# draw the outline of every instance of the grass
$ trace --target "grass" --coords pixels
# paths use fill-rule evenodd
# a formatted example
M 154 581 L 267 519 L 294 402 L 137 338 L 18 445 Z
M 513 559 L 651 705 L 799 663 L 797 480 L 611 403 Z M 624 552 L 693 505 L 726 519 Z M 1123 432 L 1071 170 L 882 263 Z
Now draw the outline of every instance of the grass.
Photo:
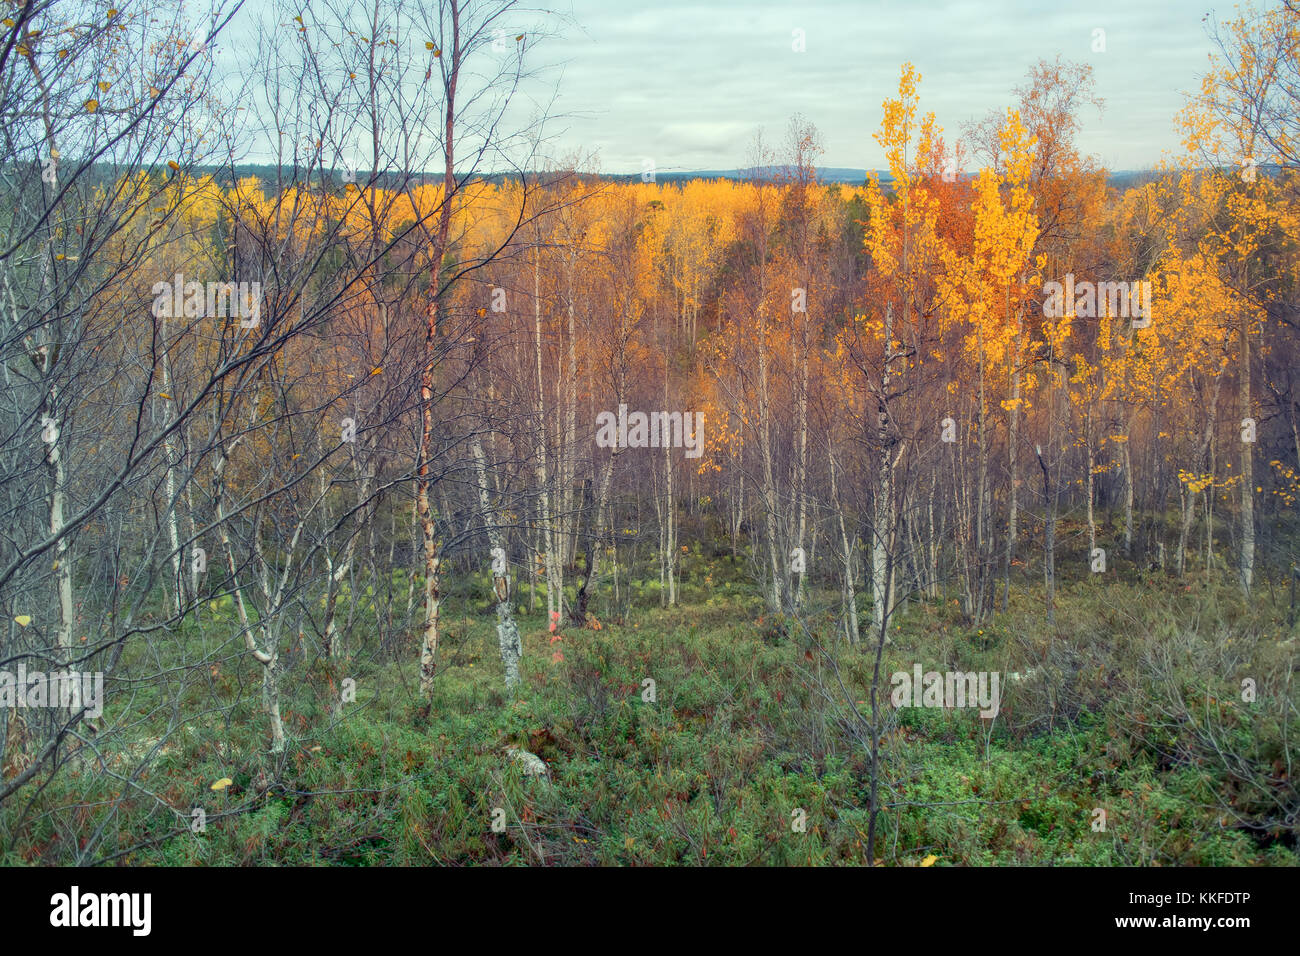
M 154 743 L 147 732 L 168 707 L 162 690 L 139 689 L 128 701 L 140 729 L 139 754 L 154 750 L 138 777 L 72 768 L 0 809 L 4 864 L 69 862 L 98 827 L 95 857 L 134 864 L 453 865 L 825 865 L 866 863 L 870 763 L 852 707 L 869 714 L 870 652 L 829 642 L 827 657 L 764 614 L 759 596 L 731 560 L 691 554 L 677 608 L 638 605 L 628 620 L 549 634 L 543 612 L 520 617 L 525 646 L 522 686 L 512 698 L 503 691 L 485 580 L 464 581 L 452 596 L 436 691 L 426 716 L 417 698 L 414 642 L 356 669 L 357 694 L 339 723 L 329 720 L 330 683 L 343 674 L 307 664 L 285 681 L 284 713 L 292 747 L 278 765 L 269 760 L 255 664 L 244 661 L 208 681 L 180 684 L 186 728 Z M 1044 627 L 1040 592 L 1017 588 L 1008 611 L 975 628 L 963 623 L 953 602 L 912 604 L 892 628 L 881 670 L 996 670 L 1004 676 L 1002 712 L 990 722 L 970 710 L 891 709 L 883 686 L 882 805 L 874 858 L 882 863 L 1116 865 L 1297 865 L 1295 830 L 1277 824 L 1300 805 L 1287 771 L 1300 732 L 1291 677 L 1297 642 L 1270 601 L 1244 602 L 1235 588 L 1147 575 L 1108 582 L 1083 579 L 1059 587 L 1054 633 Z M 531 778 L 504 754 L 507 747 L 524 748 L 547 762 L 550 778 Z M 814 612 L 810 631 L 830 635 L 835 622 Z M 230 610 L 219 603 L 202 627 L 216 630 Z M 1240 699 L 1246 676 L 1258 686 L 1255 703 Z M 213 634 L 197 629 L 180 637 L 191 646 Z M 203 832 L 191 832 L 197 807 L 205 816 Z M 656 601 L 657 581 L 648 581 L 643 600 Z

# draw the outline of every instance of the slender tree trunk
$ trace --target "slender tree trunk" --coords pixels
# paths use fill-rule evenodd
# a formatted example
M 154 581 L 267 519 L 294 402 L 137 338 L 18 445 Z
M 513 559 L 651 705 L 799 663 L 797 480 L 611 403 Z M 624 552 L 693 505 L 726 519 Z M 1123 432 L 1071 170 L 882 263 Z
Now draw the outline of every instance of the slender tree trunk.
M 512 691 L 519 683 L 519 665 L 522 654 L 521 636 L 513 616 L 508 569 L 500 570 L 494 561 L 493 565 L 494 591 L 496 597 L 497 627 L 500 654 L 503 662 L 505 686 Z M 480 436 L 475 432 L 470 441 L 471 454 L 474 458 L 478 483 L 479 501 L 491 549 L 505 554 L 506 542 L 500 530 L 490 501 L 488 476 L 485 456 Z
M 1019 481 L 1017 463 L 1021 389 L 1020 357 L 1023 350 L 1021 331 L 1023 320 L 1023 309 L 1017 313 L 1017 349 L 1014 359 L 1012 407 L 1010 411 L 1008 449 L 1009 485 L 1009 512 L 1005 564 L 1005 575 L 1002 608 L 1005 613 L 1009 604 L 1010 583 L 1018 528 L 1018 485 Z
M 931 469 L 931 483 L 927 501 L 928 549 L 928 595 L 931 600 L 938 598 L 938 564 L 940 545 L 940 536 L 936 533 L 935 514 L 935 504 L 938 475 L 938 470 L 937 466 Z
M 885 346 L 884 361 L 877 400 L 875 431 L 871 441 L 876 450 L 876 494 L 873 511 L 872 532 L 872 581 L 873 623 L 878 628 L 882 625 L 892 591 L 892 577 L 889 573 L 895 533 L 895 519 L 891 427 L 888 397 L 892 382 L 892 365 L 895 358 L 893 310 L 892 303 L 887 303 L 885 313 L 884 334 Z
M 278 641 L 266 641 L 268 648 L 258 648 L 254 634 L 255 626 L 249 616 L 238 574 L 238 565 L 230 536 L 224 502 L 224 475 L 230 454 L 242 439 L 237 437 L 229 446 L 219 446 L 218 457 L 214 465 L 214 508 L 241 627 L 246 649 L 262 666 L 262 688 L 263 708 L 269 720 L 272 736 L 271 752 L 278 755 L 286 749 L 286 736 L 279 707 L 278 664 Z M 303 525 L 299 524 L 290 552 L 295 544 Z M 264 624 L 261 628 L 264 639 L 270 634 Z M 255 539 L 260 532 L 256 520 L 253 532 Z M 264 583 L 264 591 L 270 593 L 269 585 Z
M 165 518 L 171 554 L 175 592 L 174 610 L 178 618 L 183 614 L 185 603 L 185 579 L 180 539 L 176 471 L 179 464 L 179 456 L 177 452 L 175 432 L 169 432 L 164 442 L 164 453 L 166 458 L 165 487 L 167 510 Z M 161 362 L 164 393 L 173 397 L 169 400 L 163 399 L 162 414 L 164 428 L 172 423 L 171 402 L 179 400 L 173 388 L 168 351 L 168 330 L 166 317 L 160 317 L 161 328 L 160 337 L 162 352 Z
M 606 467 L 596 498 L 594 524 L 589 528 L 586 552 L 586 576 L 576 595 L 572 618 L 578 624 L 585 623 L 589 600 L 599 587 L 601 568 L 601 548 L 608 535 L 607 511 L 615 460 L 620 449 L 614 447 Z
M 985 612 L 985 581 L 987 570 L 987 541 L 991 539 L 990 514 L 989 452 L 987 433 L 987 407 L 985 389 L 985 359 L 982 330 L 982 325 L 977 325 L 977 346 L 979 351 L 978 392 L 979 411 L 978 418 L 978 482 L 976 512 L 976 545 L 974 618 L 981 621 Z
M 759 405 L 760 453 L 762 460 L 763 503 L 766 532 L 766 544 L 771 581 L 769 591 L 769 610 L 778 611 L 784 607 L 783 597 L 786 561 L 779 560 L 778 554 L 782 547 L 783 537 L 780 532 L 780 520 L 776 512 L 776 491 L 774 475 L 773 451 L 771 443 L 771 407 L 769 395 L 767 342 L 764 335 L 759 343 Z
M 566 377 L 565 428 L 564 440 L 561 446 L 561 480 L 563 491 L 563 514 L 570 527 L 574 523 L 572 512 L 577 449 L 577 400 L 578 374 L 574 279 L 576 254 L 570 257 L 568 273 L 567 329 L 568 373 Z M 571 547 L 570 563 L 576 562 L 577 535 L 570 535 Z
M 1255 493 L 1253 471 L 1253 442 L 1241 441 L 1240 446 L 1241 484 L 1241 512 L 1242 542 L 1240 568 L 1240 584 L 1248 596 L 1252 587 L 1255 559 L 1255 529 L 1253 499 Z M 1242 420 L 1252 417 L 1250 344 L 1249 339 L 1249 312 L 1242 308 L 1240 328 L 1240 411 Z
M 1089 539 L 1089 561 L 1096 546 L 1095 493 L 1095 453 L 1093 445 L 1092 422 L 1092 413 L 1090 407 L 1085 412 L 1086 419 L 1085 432 L 1086 457 L 1087 473 L 1085 481 L 1086 491 L 1086 508 Z
M 72 668 L 75 615 L 71 556 L 69 550 L 68 536 L 64 532 L 66 528 L 66 472 L 61 449 L 63 438 L 57 422 L 57 392 L 52 384 L 47 392 L 46 414 L 53 430 L 53 440 L 47 442 L 44 456 L 50 485 L 49 502 L 49 529 L 51 536 L 59 536 L 54 551 L 54 569 L 58 608 L 58 622 L 56 632 L 56 644 L 59 661 L 63 666 Z M 80 681 L 68 681 L 72 691 L 69 713 L 70 717 L 79 713 L 82 708 Z
M 1179 577 L 1184 576 L 1187 543 L 1191 526 L 1194 516 L 1194 497 L 1185 482 L 1180 482 L 1180 499 L 1181 515 L 1180 532 L 1176 555 L 1176 569 Z
M 69 540 L 66 531 L 67 478 L 62 453 L 64 423 L 59 420 L 58 393 L 53 381 L 54 366 L 58 356 L 60 343 L 49 339 L 46 331 L 46 341 L 32 357 L 43 381 L 45 393 L 42 409 L 42 439 L 45 445 L 43 457 L 49 483 L 48 511 L 50 535 L 57 537 L 53 562 L 58 610 L 58 622 L 55 634 L 55 645 L 60 665 L 71 669 L 75 620 L 72 566 Z M 40 260 L 42 288 L 47 298 L 54 297 L 53 254 L 54 233 L 52 225 L 47 224 Z M 48 156 L 58 156 L 42 77 L 32 61 L 37 81 L 41 86 Z M 69 681 L 71 689 L 70 707 L 66 717 L 70 719 L 82 711 L 81 682 Z M 46 202 L 52 206 L 57 198 L 57 181 L 46 184 Z
M 1124 552 L 1131 555 L 1133 534 L 1135 486 L 1133 479 L 1130 443 L 1127 439 L 1122 445 L 1123 466 L 1125 477 L 1125 514 L 1124 537 Z M 1131 422 L 1126 429 L 1126 439 L 1130 432 Z
M 881 668 L 884 647 L 888 640 L 888 626 L 891 609 L 885 608 L 875 629 L 876 638 L 870 698 L 871 714 L 871 746 L 868 832 L 867 847 L 867 866 L 874 866 L 876 825 L 879 812 L 878 792 L 880 772 L 880 759 L 879 752 L 882 729 L 879 703 Z M 892 566 L 886 569 L 886 576 L 892 576 Z
M 808 422 L 809 352 L 808 316 L 806 311 L 801 314 L 802 334 L 797 409 L 798 450 L 794 485 L 796 497 L 797 520 L 796 525 L 796 547 L 803 549 L 807 522 Z M 802 608 L 805 596 L 807 572 L 801 572 L 791 598 L 795 610 Z
M 838 469 L 832 452 L 828 456 L 831 492 L 831 500 L 834 504 L 843 556 L 843 583 L 844 617 L 848 639 L 851 644 L 857 644 L 859 640 L 859 622 L 856 605 L 856 594 L 854 564 L 854 546 L 849 540 L 844 519 L 844 510 L 840 501 L 836 475 Z
M 535 246 L 533 266 L 534 342 L 536 387 L 535 417 L 536 469 L 539 516 L 544 543 L 548 620 L 553 614 L 563 614 L 563 599 L 561 562 L 557 556 L 552 513 L 550 506 L 551 492 L 549 483 L 545 407 L 545 384 L 543 372 L 542 326 L 540 304 L 540 248 Z
M 1055 623 L 1054 602 L 1055 581 L 1054 570 L 1055 535 L 1055 505 L 1048 466 L 1043 457 L 1041 448 L 1036 448 L 1037 456 L 1043 476 L 1045 512 L 1044 567 L 1044 574 L 1046 597 L 1046 614 L 1048 627 L 1053 627 Z
M 455 100 L 462 53 L 460 42 L 458 0 L 450 0 L 453 40 L 449 70 L 445 87 L 444 126 L 444 178 L 438 225 L 431 257 L 433 264 L 432 293 L 428 311 L 421 382 L 422 427 L 417 470 L 416 504 L 421 526 L 425 566 L 425 613 L 420 658 L 420 694 L 427 702 L 431 699 L 436 668 L 440 618 L 439 568 L 441 544 L 437 538 L 430 502 L 430 459 L 433 445 L 435 378 L 438 354 L 438 327 L 441 293 L 441 272 L 448 245 L 452 201 L 456 188 L 454 152 L 455 136 Z

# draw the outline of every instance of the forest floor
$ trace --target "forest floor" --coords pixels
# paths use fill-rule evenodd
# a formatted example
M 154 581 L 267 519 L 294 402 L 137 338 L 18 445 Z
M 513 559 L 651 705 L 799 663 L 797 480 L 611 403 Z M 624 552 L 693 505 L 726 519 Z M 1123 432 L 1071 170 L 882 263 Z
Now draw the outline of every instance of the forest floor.
M 0 863 L 56 862 L 79 825 L 110 827 L 108 862 L 143 865 L 706 864 L 814 865 L 866 863 L 871 782 L 870 733 L 874 644 L 830 640 L 834 616 L 824 611 L 801 623 L 768 616 L 744 567 L 732 558 L 685 554 L 678 607 L 658 607 L 657 581 L 646 582 L 628 619 L 550 633 L 544 611 L 520 616 L 525 645 L 522 684 L 512 697 L 504 691 L 486 574 L 449 598 L 436 690 L 426 714 L 416 696 L 415 644 L 359 672 L 341 721 L 329 717 L 338 672 L 308 667 L 282 703 L 291 747 L 268 776 L 265 719 L 258 709 L 256 666 L 212 671 L 206 720 L 193 719 L 156 749 L 135 779 L 91 769 L 65 771 L 3 822 L 14 838 Z M 1300 659 L 1283 594 L 1265 587 L 1248 603 L 1236 587 L 1197 576 L 1136 573 L 1059 584 L 1054 629 L 1046 628 L 1041 583 L 1017 582 L 1008 609 L 978 627 L 964 625 L 955 601 L 910 604 L 899 613 L 883 651 L 877 700 L 881 726 L 876 861 L 888 865 L 1000 864 L 1155 865 L 1300 864 L 1294 821 L 1300 801 L 1292 774 L 1300 735 L 1294 672 Z M 892 708 L 889 674 L 925 670 L 1000 673 L 1000 712 L 984 720 L 976 709 Z M 546 776 L 530 776 L 506 751 L 526 750 L 546 763 Z M 809 607 L 834 607 L 836 594 L 810 594 Z M 189 832 L 193 806 L 204 809 L 202 832 Z M 230 702 L 225 709 L 210 707 L 213 687 Z

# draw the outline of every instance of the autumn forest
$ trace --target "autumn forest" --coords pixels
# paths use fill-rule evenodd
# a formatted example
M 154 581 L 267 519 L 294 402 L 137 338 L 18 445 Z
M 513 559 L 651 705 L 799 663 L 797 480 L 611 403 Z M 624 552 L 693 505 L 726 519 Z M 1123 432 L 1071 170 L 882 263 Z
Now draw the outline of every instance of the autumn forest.
M 0 862 L 11 865 L 1296 865 L 1300 860 L 1298 579 L 1300 571 L 1300 6 L 1243 7 L 1206 24 L 1216 52 L 1169 120 L 1180 146 L 1140 171 L 1107 169 L 1080 141 L 1106 103 L 1087 58 L 1047 51 L 979 117 L 941 129 L 919 66 L 897 61 L 889 90 L 855 90 L 887 166 L 849 183 L 824 176 L 825 138 L 811 109 L 751 135 L 731 177 L 605 172 L 594 153 L 549 150 L 544 112 L 520 106 L 550 21 L 510 0 L 397 0 L 257 5 L 264 20 L 235 88 L 215 84 L 229 22 L 251 11 L 230 2 L 188 22 L 168 0 L 105 6 L 63 0 L 0 3 L 0 170 L 9 200 L 0 211 Z

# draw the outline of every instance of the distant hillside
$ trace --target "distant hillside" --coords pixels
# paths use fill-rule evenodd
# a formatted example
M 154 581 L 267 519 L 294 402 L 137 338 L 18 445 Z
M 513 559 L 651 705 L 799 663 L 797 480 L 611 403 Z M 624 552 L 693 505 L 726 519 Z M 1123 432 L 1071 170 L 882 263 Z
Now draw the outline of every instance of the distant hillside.
M 655 181 L 661 183 L 675 183 L 693 180 L 723 179 L 745 181 L 755 178 L 753 172 L 745 167 L 719 170 L 656 171 Z M 816 170 L 820 182 L 858 186 L 865 182 L 869 171 L 861 168 L 825 167 Z M 1155 169 L 1115 170 L 1106 172 L 1109 186 L 1122 190 L 1157 178 L 1159 174 Z M 249 164 L 236 167 L 237 178 L 255 177 L 264 183 L 274 183 L 278 177 L 276 167 L 268 164 Z M 774 181 L 789 176 L 789 167 L 771 166 L 760 169 L 757 178 L 763 181 Z M 641 173 L 627 174 L 598 174 L 596 178 L 616 182 L 640 182 Z M 230 169 L 205 167 L 195 170 L 201 174 L 211 174 L 228 183 L 230 176 Z M 441 183 L 443 176 L 437 172 L 412 177 L 414 181 L 433 184 Z M 893 181 L 889 171 L 876 170 L 876 175 L 887 188 Z M 1277 167 L 1259 166 L 1260 175 L 1276 175 Z M 368 171 L 357 170 L 357 180 L 364 183 L 370 179 Z M 490 181 L 505 179 L 507 174 L 493 174 L 482 177 Z M 287 168 L 283 174 L 286 180 L 291 178 L 291 170 Z M 972 172 L 959 174 L 964 179 L 973 178 Z M 387 177 L 380 176 L 380 184 L 385 186 Z M 312 169 L 313 179 L 318 175 L 318 170 Z M 333 173 L 341 178 L 343 170 Z
M 755 171 L 749 168 L 738 169 L 686 171 L 687 172 L 657 171 L 656 181 L 667 182 L 696 179 L 722 179 L 745 180 L 755 178 Z M 869 171 L 860 168 L 822 167 L 817 170 L 818 179 L 823 182 L 862 185 L 866 180 Z M 791 176 L 791 168 L 784 166 L 770 166 L 757 169 L 757 178 L 767 182 Z M 891 180 L 889 173 L 885 171 L 879 173 L 883 183 Z M 639 173 L 629 177 L 614 177 L 619 178 L 639 179 Z
M 751 169 L 729 169 L 725 170 L 656 171 L 655 182 L 679 182 L 700 179 L 750 180 L 753 176 Z M 818 178 L 821 182 L 860 185 L 866 181 L 867 170 L 837 167 L 818 168 Z M 265 183 L 273 183 L 279 178 L 276 166 L 269 164 L 248 164 L 235 167 L 236 178 L 254 177 Z M 773 166 L 760 169 L 758 179 L 773 181 L 789 174 L 786 167 Z M 224 181 L 230 178 L 230 168 L 201 167 L 194 170 L 200 174 L 216 176 Z M 597 174 L 596 178 L 612 181 L 640 181 L 641 173 L 625 174 Z M 442 173 L 429 173 L 412 177 L 424 183 L 441 183 Z M 369 171 L 357 170 L 356 175 L 361 182 L 369 180 Z M 505 178 L 506 174 L 491 174 L 481 177 L 493 181 Z M 882 183 L 893 181 L 887 170 L 879 173 Z M 286 167 L 283 174 L 286 179 L 290 178 L 293 169 Z M 313 179 L 319 173 L 314 166 L 312 172 Z M 343 171 L 338 169 L 335 174 L 341 176 Z

